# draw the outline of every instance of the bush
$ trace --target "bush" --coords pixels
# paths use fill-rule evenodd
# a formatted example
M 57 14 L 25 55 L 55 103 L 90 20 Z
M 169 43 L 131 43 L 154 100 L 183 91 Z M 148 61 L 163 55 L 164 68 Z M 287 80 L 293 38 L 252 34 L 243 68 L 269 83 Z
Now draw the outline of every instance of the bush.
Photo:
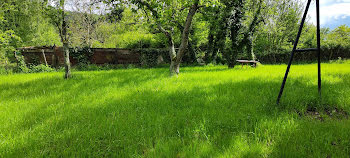
M 31 65 L 30 68 L 29 73 L 33 73 L 46 72 L 53 72 L 56 70 L 50 67 L 51 66 L 48 66 L 41 64 L 39 65 Z
M 80 71 L 100 71 L 105 70 L 122 69 L 132 69 L 137 67 L 136 65 L 130 64 L 126 65 L 120 64 L 116 65 L 106 64 L 102 65 L 90 64 L 85 64 L 87 65 L 83 65 L 75 67 L 75 69 L 79 70 Z
M 29 73 L 30 71 L 30 70 L 27 66 L 25 62 L 24 57 L 21 55 L 17 55 L 17 59 L 19 61 L 17 61 L 18 63 L 16 72 L 21 73 Z
M 11 74 L 13 73 L 13 69 L 11 68 L 7 68 L 4 66 L 0 66 L 0 75 L 4 75 Z

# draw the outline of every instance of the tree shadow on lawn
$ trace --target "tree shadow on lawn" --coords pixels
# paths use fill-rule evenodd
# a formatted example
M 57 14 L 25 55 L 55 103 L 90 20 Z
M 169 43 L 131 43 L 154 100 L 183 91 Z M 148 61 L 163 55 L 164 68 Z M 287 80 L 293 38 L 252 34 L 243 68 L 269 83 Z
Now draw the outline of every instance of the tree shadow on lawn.
M 24 136 L 23 144 L 12 147 L 6 146 L 2 148 L 9 148 L 6 154 L 14 156 L 27 155 L 33 155 L 68 156 L 74 154 L 82 156 L 130 156 L 134 154 L 142 156 L 159 157 L 164 156 L 171 157 L 176 156 L 185 157 L 197 155 L 202 156 L 212 156 L 249 157 L 269 155 L 275 156 L 290 155 L 302 148 L 304 153 L 299 154 L 317 155 L 303 146 L 310 145 L 312 150 L 317 148 L 317 144 L 309 143 L 315 138 L 320 138 L 320 145 L 324 140 L 321 135 L 313 136 L 313 132 L 319 133 L 329 136 L 332 141 L 332 127 L 342 127 L 335 138 L 343 137 L 349 138 L 345 131 L 349 127 L 339 124 L 333 125 L 321 123 L 316 120 L 306 120 L 298 115 L 297 111 L 305 110 L 309 106 L 317 103 L 317 86 L 304 83 L 305 78 L 292 78 L 288 81 L 282 104 L 278 106 L 275 103 L 280 83 L 256 78 L 252 78 L 241 82 L 228 82 L 206 86 L 198 85 L 187 89 L 185 84 L 182 91 L 170 91 L 163 89 L 156 91 L 150 88 L 139 91 L 131 91 L 124 96 L 115 98 L 103 98 L 86 86 L 94 83 L 83 76 L 78 81 L 63 81 L 58 87 L 50 88 L 49 84 L 58 79 L 31 82 L 26 88 L 38 88 L 34 90 L 49 89 L 53 93 L 64 90 L 67 85 L 71 91 L 63 92 L 64 96 L 69 96 L 73 92 L 87 93 L 96 101 L 86 103 L 87 105 L 68 107 L 63 104 L 50 111 L 50 100 L 44 102 L 40 108 L 29 112 L 17 123 L 16 127 L 27 127 L 15 132 L 12 139 L 17 140 Z M 348 83 L 350 75 L 344 75 L 344 80 L 333 83 L 324 82 L 324 104 L 337 106 L 340 98 L 334 98 L 332 94 L 342 90 L 349 91 L 344 85 Z M 131 82 L 136 82 L 140 87 L 145 82 L 163 77 L 162 73 L 149 77 L 141 73 L 124 76 L 115 86 L 122 88 Z M 105 76 L 98 76 L 93 79 L 104 79 L 107 83 L 95 83 L 97 88 L 112 85 L 117 73 L 113 72 Z M 322 132 L 322 128 L 308 129 L 317 125 L 331 130 Z M 84 99 L 80 94 L 73 100 L 78 104 L 79 100 Z M 44 82 L 48 87 L 34 87 Z M 308 137 L 292 137 L 306 133 Z M 20 95 L 28 95 L 29 98 L 34 97 L 28 92 Z M 26 120 L 32 120 L 29 127 Z M 350 97 L 341 92 L 342 97 Z M 350 145 L 347 141 L 341 145 Z M 330 144 L 324 144 L 325 149 Z M 294 144 L 299 140 L 301 144 Z M 320 152 L 333 152 L 325 150 Z M 77 86 L 73 86 L 77 83 L 81 83 Z M 23 136 L 23 132 L 29 134 Z M 291 145 L 297 146 L 292 149 Z M 335 150 L 339 152 L 340 148 Z
M 74 77 L 69 80 L 64 80 L 60 74 L 49 78 L 40 78 L 26 82 L 11 84 L 2 84 L 0 91 L 1 102 L 5 108 L 13 111 L 15 115 L 7 116 L 9 119 L 3 117 L 5 122 L 0 129 L 2 136 L 0 136 L 0 140 L 3 138 L 6 143 L 6 137 L 15 140 L 27 135 L 30 140 L 28 135 L 37 129 L 43 130 L 41 128 L 46 126 L 50 123 L 54 123 L 58 116 L 64 115 L 65 110 L 72 112 L 78 109 L 76 106 L 81 106 L 85 99 L 95 100 L 98 97 L 104 96 L 105 90 L 111 87 L 117 87 L 121 89 L 131 84 L 136 85 L 141 85 L 146 82 L 161 78 L 167 76 L 161 71 L 152 71 L 153 75 L 148 75 L 151 71 L 143 70 L 130 70 L 126 71 L 118 71 L 89 73 L 89 75 L 81 73 L 74 73 Z M 23 147 L 28 148 L 32 146 L 22 139 Z M 70 113 L 66 116 L 74 116 L 74 113 Z M 73 105 L 73 107 L 67 107 L 67 105 Z M 31 143 L 37 143 L 36 141 Z
M 302 78 L 295 78 L 290 80 L 287 86 L 283 104 L 279 106 L 275 105 L 276 96 L 280 86 L 279 82 L 264 81 L 256 78 L 237 83 L 229 82 L 206 87 L 198 86 L 189 91 L 168 93 L 163 92 L 156 95 L 152 92 L 143 92 L 140 100 L 145 100 L 144 104 L 134 107 L 143 109 L 137 114 L 143 125 L 151 133 L 159 134 L 146 137 L 145 145 L 140 152 L 145 150 L 153 151 L 156 156 L 162 153 L 175 154 L 171 156 L 181 155 L 185 157 L 194 155 L 203 156 L 210 155 L 236 157 L 250 157 L 271 155 L 278 157 L 291 155 L 298 156 L 302 155 L 307 156 L 311 155 L 320 156 L 349 154 L 338 148 L 332 148 L 332 144 L 327 141 L 334 139 L 349 138 L 348 131 L 349 127 L 343 124 L 346 120 L 331 126 L 333 120 L 323 123 L 316 120 L 309 120 L 299 116 L 298 112 L 305 110 L 311 106 L 322 109 L 330 106 L 338 106 L 339 101 L 335 98 L 329 98 L 332 94 L 350 87 L 343 87 L 349 80 L 335 83 L 324 83 L 324 91 L 329 92 L 324 94 L 324 105 L 318 105 L 317 86 L 304 83 Z M 136 141 L 142 141 L 147 132 L 138 135 Z M 350 143 L 343 141 L 341 147 L 348 147 Z M 178 151 L 173 153 L 168 153 L 172 150 Z M 331 133 L 340 128 L 339 132 Z M 163 102 L 156 102 L 159 98 Z M 337 96 L 341 98 L 350 96 Z M 319 139 L 313 143 L 313 139 Z M 304 149 L 302 153 L 297 151 Z M 134 120 L 129 123 L 138 122 Z M 345 76 L 348 80 L 350 76 Z M 316 126 L 322 128 L 312 128 Z M 113 101 L 109 104 L 113 105 Z M 320 135 L 312 135 L 316 133 Z
M 85 74 L 80 72 L 74 73 L 73 78 L 68 80 L 64 80 L 61 75 L 39 78 L 38 79 L 23 83 L 9 84 L 3 84 L 0 90 L 1 98 L 5 100 L 9 99 L 18 98 L 22 98 L 26 100 L 30 99 L 34 97 L 43 97 L 52 95 L 57 94 L 74 94 L 79 95 L 86 92 L 92 93 L 96 93 L 100 89 L 104 89 L 110 87 L 115 87 L 122 88 L 131 84 L 137 85 L 141 85 L 145 82 L 153 80 L 167 77 L 167 74 L 161 71 L 140 70 L 134 69 L 136 70 L 120 71 L 102 71 L 93 73 Z M 150 72 L 156 72 L 151 75 L 150 76 Z

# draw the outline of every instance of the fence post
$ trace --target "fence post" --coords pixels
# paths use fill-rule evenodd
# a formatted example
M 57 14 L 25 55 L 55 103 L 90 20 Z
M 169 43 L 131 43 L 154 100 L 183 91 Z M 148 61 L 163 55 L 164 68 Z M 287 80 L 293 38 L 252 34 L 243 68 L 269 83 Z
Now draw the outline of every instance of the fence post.
M 46 66 L 48 66 L 48 64 L 46 58 L 44 49 L 42 49 L 42 53 L 44 60 Z

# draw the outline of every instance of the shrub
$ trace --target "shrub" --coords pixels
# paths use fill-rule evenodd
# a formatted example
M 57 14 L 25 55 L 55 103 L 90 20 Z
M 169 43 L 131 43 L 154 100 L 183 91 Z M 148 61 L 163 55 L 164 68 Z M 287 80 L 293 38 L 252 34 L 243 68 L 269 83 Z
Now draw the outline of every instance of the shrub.
M 39 65 L 31 65 L 30 68 L 29 73 L 33 73 L 46 72 L 53 72 L 56 70 L 50 67 L 51 66 L 48 66 L 41 64 Z
M 17 55 L 17 63 L 18 63 L 16 72 L 21 73 L 29 73 L 30 71 L 30 70 L 27 66 L 25 62 L 24 57 L 21 55 Z
M 14 73 L 13 72 L 13 68 L 12 67 L 0 66 L 0 75 L 5 75 Z

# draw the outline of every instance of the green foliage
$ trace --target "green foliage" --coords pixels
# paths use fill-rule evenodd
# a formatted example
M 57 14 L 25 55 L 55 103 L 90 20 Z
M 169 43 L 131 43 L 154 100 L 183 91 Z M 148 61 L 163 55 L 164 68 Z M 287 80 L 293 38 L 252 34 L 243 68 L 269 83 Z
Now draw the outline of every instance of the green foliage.
M 165 46 L 164 38 L 162 38 L 162 35 L 157 34 L 153 34 L 149 31 L 147 21 L 141 16 L 143 16 L 142 12 L 133 12 L 127 8 L 122 12 L 122 19 L 116 23 L 111 23 L 103 22 L 97 25 L 96 32 L 96 38 L 93 40 L 92 47 L 97 48 L 157 48 L 164 48 Z
M 44 16 L 43 1 L 39 0 L 6 0 L 0 4 L 0 65 L 5 61 L 15 62 L 13 54 L 16 48 L 23 46 L 52 45 L 57 44 L 58 46 L 59 43 L 57 39 L 58 35 L 53 28 L 53 26 L 48 24 L 48 20 Z
M 14 64 L 9 63 L 5 63 L 5 64 L 0 65 L 0 75 L 8 75 L 12 74 L 16 72 L 15 69 L 16 71 L 16 65 Z
M 81 64 L 74 67 L 74 68 L 80 71 L 105 71 L 109 70 L 124 69 L 132 69 L 137 67 L 139 66 L 131 65 L 133 64 L 125 65 L 114 65 L 106 64 L 102 65 L 90 64 Z
M 14 72 L 10 69 L 10 70 L 4 67 L 5 66 L 0 66 L 0 75 L 4 75 L 11 74 Z
M 39 64 L 41 65 L 30 65 L 29 72 L 29 73 L 33 73 L 48 72 L 54 72 L 55 70 L 56 69 L 49 67 L 51 66 L 47 66 L 43 64 Z
M 21 38 L 16 35 L 15 34 L 13 30 L 8 30 L 2 33 L 0 29 L 0 65 L 4 63 L 6 61 L 8 61 L 8 58 L 13 56 L 13 52 L 14 52 L 16 47 L 20 45 L 21 41 Z
M 209 28 L 207 53 L 205 55 L 205 59 L 206 63 L 214 62 L 218 62 L 218 54 L 223 54 L 229 66 L 230 67 L 234 67 L 237 59 L 237 57 L 240 53 L 244 53 L 248 54 L 248 59 L 253 59 L 255 55 L 252 55 L 252 39 L 257 27 L 262 21 L 262 15 L 261 11 L 264 4 L 262 0 L 255 1 L 251 1 L 247 0 L 239 1 L 221 0 L 222 7 L 214 7 L 206 9 L 207 15 L 203 16 L 210 22 Z
M 18 54 L 16 58 L 17 62 L 17 72 L 22 73 L 29 73 L 30 71 L 30 70 L 27 66 L 25 62 L 24 57 L 22 55 Z
M 93 56 L 94 52 L 90 49 L 92 48 L 86 47 L 76 47 L 71 49 L 70 50 L 70 55 L 73 59 L 77 60 L 78 64 L 80 64 L 85 65 L 90 64 L 90 58 Z
M 62 46 L 62 44 L 58 33 L 55 27 L 50 23 L 49 23 L 47 19 L 43 18 L 41 18 L 37 25 L 36 23 L 35 25 L 36 30 L 31 40 L 26 42 L 25 46 L 26 45 L 33 46 Z
M 17 68 L 13 68 L 14 72 L 21 73 L 31 73 L 48 72 L 52 72 L 56 71 L 55 69 L 50 67 L 43 64 L 36 65 L 34 64 L 27 66 L 27 64 L 26 64 L 23 56 L 19 54 L 16 55 L 17 64 Z
M 350 144 L 350 120 L 341 112 L 350 113 L 350 63 L 345 64 L 324 64 L 323 70 L 324 88 L 322 98 L 323 105 L 318 103 L 316 64 L 308 65 L 294 65 L 287 83 L 281 106 L 276 106 L 275 100 L 287 65 L 266 65 L 256 68 L 236 68 L 229 71 L 226 66 L 194 67 L 186 67 L 182 69 L 182 75 L 177 78 L 168 78 L 168 68 L 148 69 L 136 69 L 88 72 L 76 72 L 71 80 L 62 80 L 62 72 L 0 76 L 0 139 L 0 157 L 193 157 L 348 157 Z M 325 107 L 335 111 L 332 117 L 324 111 Z M 308 109 L 317 109 L 318 115 Z
M 73 6 L 70 11 L 66 10 L 65 19 L 69 27 L 68 31 L 69 43 L 70 47 L 111 48 L 131 48 L 135 49 L 162 48 L 168 48 L 168 37 L 159 31 L 159 25 L 172 34 L 175 48 L 179 48 L 182 38 L 182 29 L 188 13 L 188 8 L 198 2 L 200 7 L 192 22 L 192 26 L 189 31 L 190 35 L 188 50 L 182 60 L 188 62 L 196 62 L 196 58 L 203 58 L 208 63 L 226 63 L 230 61 L 235 61 L 233 57 L 245 59 L 253 58 L 252 51 L 261 62 L 275 63 L 284 62 L 288 57 L 293 45 L 304 6 L 301 1 L 289 0 L 265 0 L 261 2 L 262 9 L 260 14 L 262 21 L 255 26 L 251 25 L 259 5 L 259 0 L 245 0 L 241 1 L 235 0 L 148 0 L 104 0 L 105 3 L 114 2 L 113 4 L 104 6 L 99 3 L 91 5 L 86 1 L 75 1 L 68 4 Z M 15 62 L 13 54 L 15 48 L 27 46 L 63 46 L 59 34 L 62 30 L 62 8 L 59 0 L 44 1 L 40 0 L 5 0 L 0 5 L 0 65 L 4 65 L 7 61 L 11 64 Z M 321 31 L 324 60 L 333 60 L 339 57 L 347 57 L 350 51 L 349 32 L 349 27 L 344 25 L 332 30 L 323 27 Z M 316 47 L 316 27 L 308 22 L 304 28 L 299 44 L 299 48 L 311 48 Z M 310 57 L 305 53 L 295 58 L 308 61 Z M 97 14 L 102 9 L 98 6 L 107 8 L 107 14 Z M 82 63 L 86 63 L 87 59 L 80 58 L 78 52 L 76 60 L 86 60 Z M 253 31 L 249 31 L 250 26 L 254 26 Z M 153 53 L 148 59 L 155 58 Z M 232 54 L 231 58 L 224 54 Z M 112 10 L 108 9 L 111 5 Z
M 156 41 L 155 36 L 155 35 L 139 31 L 132 31 L 121 34 L 112 36 L 111 36 L 110 40 L 117 45 L 114 45 L 118 48 L 156 48 L 160 45 L 158 41 Z
M 340 47 L 343 48 L 350 49 L 350 27 L 345 25 L 342 25 L 338 27 L 330 32 L 326 37 L 325 44 L 324 42 L 325 47 L 332 48 Z
M 264 19 L 265 25 L 261 25 L 258 31 L 255 36 L 254 45 L 255 54 L 259 55 L 268 54 L 283 54 L 289 52 L 292 48 L 295 40 L 299 25 L 299 21 L 301 18 L 303 8 L 302 4 L 297 1 L 289 0 L 279 0 L 275 1 L 265 1 L 266 8 L 262 12 Z M 303 40 L 306 42 L 311 40 Z
M 162 56 L 164 62 L 169 63 L 170 63 L 169 55 L 169 50 L 165 49 L 140 49 L 139 52 L 141 52 L 141 61 L 143 66 L 148 67 L 154 67 L 160 64 L 159 62 L 158 64 L 158 57 Z

